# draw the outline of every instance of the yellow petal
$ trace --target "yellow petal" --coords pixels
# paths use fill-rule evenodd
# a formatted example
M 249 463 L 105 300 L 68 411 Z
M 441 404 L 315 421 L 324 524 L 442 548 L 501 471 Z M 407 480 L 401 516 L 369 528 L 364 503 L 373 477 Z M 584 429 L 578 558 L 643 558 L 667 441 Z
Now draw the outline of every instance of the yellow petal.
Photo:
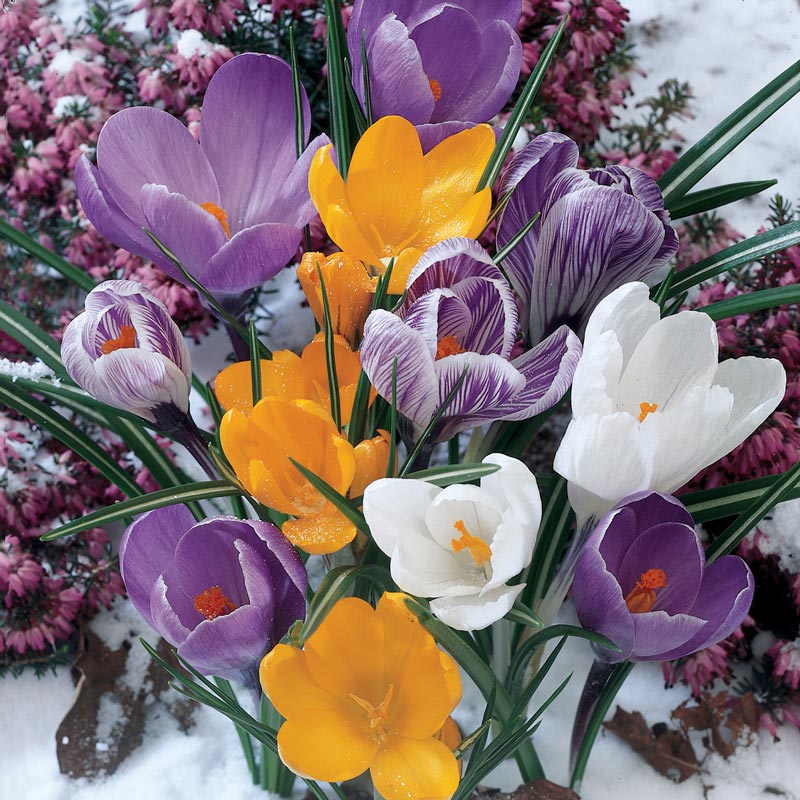
M 388 290 L 390 294 L 400 295 L 404 293 L 407 287 L 409 277 L 411 272 L 416 265 L 423 253 L 425 248 L 421 249 L 414 247 L 408 247 L 401 252 L 395 259 L 389 283 Z
M 446 800 L 452 796 L 458 786 L 460 776 L 457 761 L 446 745 L 434 738 L 415 740 L 391 735 L 384 742 L 371 764 L 370 771 L 376 791 L 387 800 Z
M 259 675 L 262 688 L 280 714 L 286 718 L 322 707 L 331 706 L 335 709 L 349 708 L 349 704 L 318 686 L 314 681 L 307 667 L 305 654 L 303 650 L 283 644 L 279 644 L 261 660 Z
M 417 216 L 426 176 L 421 145 L 415 127 L 402 117 L 387 115 L 368 128 L 355 147 L 349 169 L 346 185 L 347 200 L 361 230 L 380 255 L 387 256 L 397 253 L 409 235 L 409 228 Z
M 288 399 L 303 398 L 304 387 L 299 356 L 289 351 L 278 351 L 273 354 L 273 359 L 260 361 L 261 379 L 261 397 L 276 396 Z M 241 361 L 230 365 L 221 371 L 216 378 L 214 388 L 218 402 L 227 411 L 234 408 L 245 413 L 252 411 L 252 379 L 251 362 Z
M 458 725 L 452 717 L 448 717 L 444 724 L 435 737 L 443 742 L 451 751 L 460 745 L 463 739 L 461 732 Z
M 356 536 L 357 528 L 332 505 L 328 504 L 319 514 L 308 515 L 295 519 L 285 521 L 282 527 L 282 531 L 292 544 L 310 554 L 317 555 L 333 553 L 350 543 Z
M 379 430 L 378 436 L 362 441 L 356 445 L 354 451 L 356 463 L 355 475 L 348 494 L 351 497 L 358 497 L 362 496 L 367 486 L 374 481 L 386 476 L 390 449 L 390 436 L 387 431 Z

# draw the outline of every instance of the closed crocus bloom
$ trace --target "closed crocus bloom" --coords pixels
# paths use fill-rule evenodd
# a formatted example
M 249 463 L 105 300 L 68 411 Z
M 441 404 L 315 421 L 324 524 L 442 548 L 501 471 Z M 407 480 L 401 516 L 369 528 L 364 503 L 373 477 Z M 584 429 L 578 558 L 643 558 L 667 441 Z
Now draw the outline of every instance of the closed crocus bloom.
M 73 319 L 64 332 L 61 351 L 64 365 L 71 378 L 92 396 L 116 408 L 138 415 L 164 431 L 180 425 L 187 415 L 191 377 L 190 356 L 182 335 L 163 303 L 144 286 L 133 281 L 106 281 L 94 288 L 86 297 L 85 312 Z
M 644 173 L 632 167 L 613 166 L 585 171 L 576 168 L 579 157 L 578 145 L 561 133 L 546 133 L 536 137 L 513 158 L 504 175 L 499 192 L 501 197 L 513 190 L 497 231 L 497 247 L 502 248 L 539 212 L 540 216 L 529 232 L 506 258 L 503 265 L 513 287 L 523 300 L 522 326 L 534 344 L 565 323 L 581 334 L 589 316 L 601 299 L 626 282 L 642 280 L 664 267 L 677 251 L 678 241 L 656 183 Z
M 368 486 L 364 495 L 364 514 L 375 542 L 391 559 L 391 576 L 401 589 L 417 596 L 431 598 L 431 611 L 448 625 L 459 630 L 484 629 L 506 615 L 526 585 L 507 586 L 507 582 L 521 572 L 530 562 L 541 517 L 541 501 L 535 477 L 521 461 L 499 454 L 491 454 L 482 463 L 499 465 L 498 471 L 481 479 L 480 486 L 452 485 L 443 489 L 421 480 L 405 479 L 382 479 Z
M 281 760 L 296 774 L 317 780 L 335 782 L 354 778 L 368 769 L 377 794 L 388 800 L 448 800 L 459 784 L 459 768 L 454 754 L 438 737 L 462 693 L 457 664 L 436 646 L 435 641 L 405 606 L 403 594 L 384 594 L 375 610 L 360 598 L 339 599 L 302 649 L 280 644 L 261 662 L 261 685 L 280 714 L 286 718 L 276 737 Z
M 232 679 L 254 689 L 257 685 L 259 661 L 284 636 L 294 621 L 304 618 L 307 577 L 300 557 L 278 529 L 267 522 L 213 516 L 198 523 L 186 506 L 177 505 L 158 509 L 140 516 L 126 531 L 120 543 L 120 567 L 126 589 L 136 609 L 157 632 L 176 648 L 179 655 L 202 673 Z
M 656 493 L 645 493 L 632 496 L 611 510 L 600 522 L 589 538 L 578 560 L 573 586 L 573 594 L 578 618 L 583 626 L 606 636 L 620 648 L 619 652 L 595 646 L 598 659 L 608 663 L 623 661 L 663 661 L 683 657 L 722 640 L 740 625 L 748 612 L 754 592 L 753 576 L 744 561 L 736 556 L 723 556 L 707 566 L 703 548 L 695 533 L 693 518 L 675 498 Z
M 327 369 L 324 334 L 319 333 L 299 357 L 291 351 L 275 351 L 271 360 L 264 359 L 260 363 L 262 397 L 273 396 L 288 400 L 302 399 L 311 400 L 326 408 L 330 409 L 330 393 Z M 253 406 L 251 362 L 247 361 L 232 364 L 219 373 L 215 381 L 215 394 L 220 404 L 226 411 L 233 408 L 249 414 Z M 357 383 L 360 373 L 360 361 L 358 353 L 352 351 L 343 337 L 335 336 L 334 341 L 334 351 L 340 403 L 341 421 L 344 426 L 350 421 Z
M 519 77 L 523 48 L 515 30 L 522 10 L 520 0 L 455 0 L 450 3 L 418 0 L 356 0 L 348 27 L 348 47 L 353 68 L 353 83 L 359 97 L 364 100 L 362 41 L 365 47 L 368 66 L 371 108 L 374 118 L 397 114 L 417 125 L 455 121 L 479 123 L 488 121 L 500 111 L 513 92 Z
M 227 62 L 215 72 L 205 95 L 199 144 L 183 124 L 166 112 L 150 107 L 127 108 L 113 115 L 103 127 L 97 144 L 97 168 L 84 155 L 76 166 L 76 187 L 84 212 L 99 231 L 117 245 L 151 260 L 178 282 L 185 283 L 187 278 L 164 256 L 142 229 L 148 229 L 174 254 L 189 274 L 232 309 L 238 304 L 238 297 L 270 278 L 291 259 L 301 241 L 302 229 L 314 214 L 306 186 L 310 159 L 327 137 L 314 140 L 298 160 L 296 155 L 294 106 L 291 67 L 277 57 L 259 54 L 242 54 Z M 306 143 L 310 128 L 310 111 L 305 92 L 300 86 Z
M 475 190 L 495 145 L 495 134 L 489 126 L 481 125 L 448 137 L 424 155 L 418 134 L 411 123 L 401 117 L 391 116 L 380 120 L 368 128 L 355 147 L 346 182 L 341 176 L 331 156 L 331 146 L 324 147 L 315 156 L 308 176 L 311 196 L 330 237 L 341 249 L 369 266 L 382 270 L 394 259 L 389 292 L 402 295 L 411 269 L 428 247 L 447 238 L 458 236 L 477 237 L 486 224 L 491 204 L 491 189 Z
M 346 494 L 355 476 L 355 450 L 337 428 L 329 413 L 319 405 L 308 400 L 285 400 L 274 396 L 264 398 L 247 414 L 234 408 L 226 413 L 220 424 L 220 440 L 224 453 L 247 492 L 260 502 L 282 513 L 298 517 L 285 521 L 282 530 L 292 543 L 310 553 L 319 554 L 335 552 L 353 540 L 356 527 L 315 489 L 289 459 L 301 464 L 342 494 Z
M 320 281 L 321 274 L 331 315 L 331 324 L 333 332 L 345 338 L 352 347 L 356 347 L 360 341 L 365 320 L 371 309 L 376 285 L 376 280 L 362 261 L 353 258 L 345 253 L 335 253 L 329 256 L 319 253 L 305 253 L 297 270 L 297 276 L 318 324 L 324 326 L 324 306 Z
M 495 420 L 517 420 L 529 418 L 550 408 L 567 392 L 581 349 L 579 339 L 564 325 L 536 347 L 511 358 L 518 330 L 518 312 L 513 292 L 498 268 L 476 241 L 461 238 L 444 241 L 426 252 L 411 275 L 405 300 L 396 314 L 376 309 L 367 319 L 361 351 L 362 366 L 377 392 L 391 403 L 393 394 L 393 369 L 396 361 L 396 398 L 398 410 L 420 427 L 428 424 L 466 370 L 465 377 L 445 411 L 435 435 L 440 442 L 458 432 Z
M 554 461 L 554 469 L 569 481 L 569 497 L 580 523 L 600 517 L 621 498 L 649 489 L 671 494 L 699 471 L 736 447 L 766 419 L 784 396 L 785 372 L 778 360 L 750 357 L 719 361 L 716 323 L 702 312 L 686 311 L 661 319 L 659 306 L 650 300 L 647 285 L 633 282 L 618 289 L 598 304 L 587 325 L 583 354 L 572 382 L 572 417 Z

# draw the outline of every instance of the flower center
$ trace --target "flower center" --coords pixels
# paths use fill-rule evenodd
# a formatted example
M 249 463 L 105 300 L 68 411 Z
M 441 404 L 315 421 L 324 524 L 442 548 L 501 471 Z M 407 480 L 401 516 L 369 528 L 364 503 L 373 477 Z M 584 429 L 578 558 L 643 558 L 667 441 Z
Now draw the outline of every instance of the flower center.
M 215 204 L 210 202 L 200 204 L 201 208 L 219 221 L 228 239 L 230 239 L 231 235 L 226 212 L 221 208 Z
M 651 568 L 641 574 L 640 579 L 626 597 L 625 602 L 629 611 L 633 613 L 642 613 L 650 611 L 656 602 L 656 589 L 666 588 L 667 584 L 665 572 L 657 568 Z
M 430 87 L 434 97 L 434 101 L 437 102 L 441 99 L 442 95 L 442 89 L 440 83 L 436 80 L 431 78 L 429 81 Z
M 490 546 L 481 538 L 471 535 L 466 528 L 463 520 L 457 520 L 453 526 L 461 535 L 458 539 L 453 538 L 451 541 L 451 546 L 454 552 L 458 553 L 466 549 L 468 550 L 470 556 L 478 567 L 482 567 L 486 562 L 490 561 L 492 554 Z
M 657 403 L 642 402 L 640 405 L 640 413 L 638 419 L 640 423 L 650 414 L 655 412 L 659 408 Z
M 370 728 L 376 740 L 379 742 L 383 740 L 387 734 L 388 708 L 393 695 L 393 685 L 390 684 L 383 700 L 377 708 L 367 701 L 351 693 L 349 696 L 366 714 L 369 722 Z
M 439 360 L 444 357 L 466 352 L 464 348 L 458 343 L 454 336 L 448 334 L 439 340 L 435 357 L 435 360 Z
M 136 348 L 136 331 L 133 326 L 125 325 L 120 325 L 120 333 L 117 338 L 108 340 L 101 345 L 101 352 L 106 355 L 119 349 L 132 348 Z
M 235 610 L 238 607 L 224 594 L 219 586 L 215 585 L 194 597 L 194 606 L 196 610 L 208 619 L 213 619 L 227 614 Z

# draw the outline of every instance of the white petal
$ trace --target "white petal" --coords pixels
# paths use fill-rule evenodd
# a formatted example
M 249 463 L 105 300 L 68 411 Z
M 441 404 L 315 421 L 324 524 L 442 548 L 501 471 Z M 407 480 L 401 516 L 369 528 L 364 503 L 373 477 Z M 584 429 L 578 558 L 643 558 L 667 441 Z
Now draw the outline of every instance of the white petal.
M 581 357 L 573 379 L 571 400 L 573 416 L 577 418 L 594 414 L 610 414 L 616 409 L 619 380 L 622 372 L 623 352 L 616 335 L 613 331 L 607 331 L 597 336 L 586 339 Z
M 515 586 L 500 588 L 481 597 L 449 598 L 436 599 L 431 602 L 431 611 L 441 620 L 454 629 L 467 631 L 483 629 L 503 618 L 513 606 L 514 601 L 524 588 L 523 584 Z
M 428 536 L 412 532 L 406 532 L 398 541 L 397 546 L 391 554 L 391 573 L 394 580 L 402 590 L 420 597 L 436 597 L 446 594 L 474 594 L 480 591 L 484 583 L 483 575 L 478 581 L 466 571 L 452 552 L 436 543 Z
M 490 545 L 496 529 L 502 520 L 503 508 L 494 496 L 481 488 L 469 485 L 452 485 L 441 491 L 430 505 L 425 516 L 427 528 L 434 540 L 444 548 L 450 548 L 453 539 L 458 539 L 461 535 L 454 527 L 456 522 L 462 521 L 469 534 L 481 538 Z
M 513 507 L 506 510 L 503 520 L 496 530 L 491 545 L 492 554 L 491 559 L 491 576 L 483 590 L 482 595 L 503 585 L 529 564 L 532 556 L 535 539 L 536 529 L 521 525 L 515 516 Z

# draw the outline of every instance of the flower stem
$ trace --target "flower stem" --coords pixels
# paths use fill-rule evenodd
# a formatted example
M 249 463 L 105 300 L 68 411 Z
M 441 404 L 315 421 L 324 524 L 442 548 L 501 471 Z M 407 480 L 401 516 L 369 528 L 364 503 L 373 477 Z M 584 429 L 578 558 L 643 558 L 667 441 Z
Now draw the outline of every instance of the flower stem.
M 243 753 L 254 785 L 259 784 L 259 773 L 255 758 L 252 741 L 249 734 L 234 723 L 242 747 Z M 229 681 L 215 676 L 214 681 L 221 690 L 233 699 L 236 699 L 233 690 Z
M 263 744 L 261 748 L 260 773 L 260 785 L 262 789 L 286 798 L 291 797 L 295 780 L 295 776 L 282 762 L 279 755 Z M 282 718 L 266 694 L 262 694 L 260 706 L 260 719 L 263 724 L 273 730 L 280 728 Z
M 500 683 L 504 683 L 507 675 L 510 663 L 511 633 L 511 625 L 506 619 L 499 619 L 492 627 L 492 665 L 494 673 Z
M 174 433 L 175 440 L 182 444 L 193 457 L 211 480 L 219 480 L 220 476 L 215 464 L 209 453 L 207 444 L 200 430 L 189 415 L 185 419 L 181 425 Z

